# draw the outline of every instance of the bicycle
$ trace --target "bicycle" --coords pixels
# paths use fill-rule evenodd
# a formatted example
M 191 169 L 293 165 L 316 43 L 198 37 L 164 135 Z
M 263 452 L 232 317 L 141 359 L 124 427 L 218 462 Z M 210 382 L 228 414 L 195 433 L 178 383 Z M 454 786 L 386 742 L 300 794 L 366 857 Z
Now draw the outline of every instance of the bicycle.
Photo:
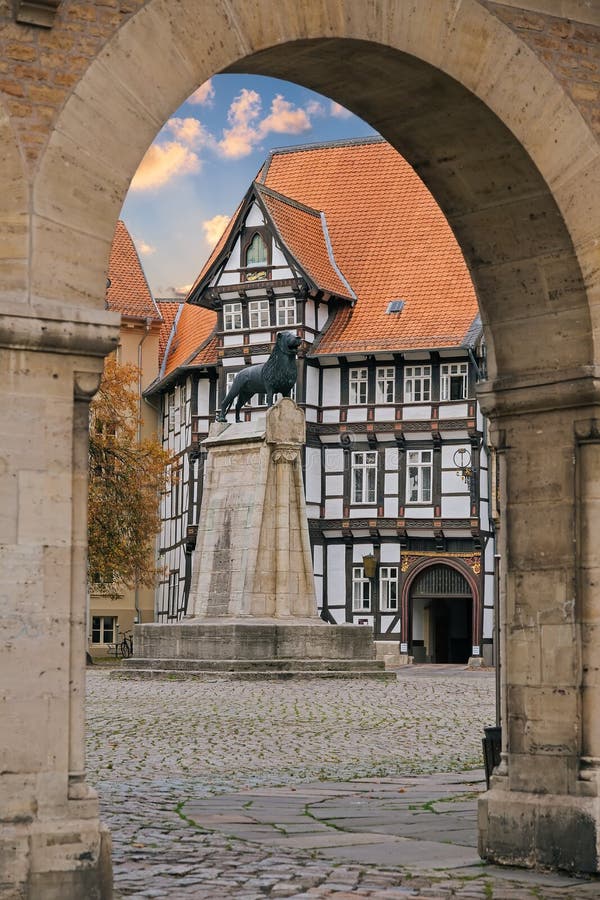
M 121 657 L 124 658 L 130 658 L 133 654 L 133 635 L 131 631 L 125 631 L 119 641 L 109 645 L 109 653 L 114 654 L 115 658 Z

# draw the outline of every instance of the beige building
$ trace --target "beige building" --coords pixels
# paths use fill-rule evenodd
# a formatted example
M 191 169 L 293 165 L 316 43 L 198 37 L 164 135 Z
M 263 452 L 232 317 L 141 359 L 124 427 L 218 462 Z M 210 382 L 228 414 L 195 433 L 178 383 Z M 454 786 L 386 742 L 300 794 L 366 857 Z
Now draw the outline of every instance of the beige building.
M 156 378 L 159 368 L 159 339 L 162 317 L 149 289 L 134 243 L 123 221 L 119 220 L 114 235 L 108 272 L 106 301 L 109 309 L 121 313 L 121 324 L 117 357 L 120 362 L 136 365 L 140 371 L 137 389 L 139 400 L 139 413 L 142 420 L 139 433 L 140 438 L 157 435 L 157 412 L 150 403 L 142 398 L 142 392 Z M 154 621 L 154 590 L 142 586 L 128 590 L 115 597 L 99 591 L 92 581 L 90 585 L 88 623 L 88 649 L 93 657 L 109 656 L 113 644 L 136 623 Z

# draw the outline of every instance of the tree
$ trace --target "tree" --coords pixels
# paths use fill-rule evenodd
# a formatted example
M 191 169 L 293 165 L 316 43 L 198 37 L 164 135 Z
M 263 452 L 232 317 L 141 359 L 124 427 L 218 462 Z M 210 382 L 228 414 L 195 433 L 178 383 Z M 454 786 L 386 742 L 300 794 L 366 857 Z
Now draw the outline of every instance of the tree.
M 171 454 L 164 450 L 156 438 L 140 439 L 141 422 L 136 389 L 139 376 L 139 368 L 130 364 L 120 365 L 114 357 L 108 357 L 100 387 L 91 405 L 89 451 L 90 457 L 88 509 L 89 574 L 99 589 L 113 594 L 136 585 L 153 587 L 158 570 L 153 559 L 154 541 L 160 525 L 159 494 L 168 485 L 169 469 L 173 461 Z

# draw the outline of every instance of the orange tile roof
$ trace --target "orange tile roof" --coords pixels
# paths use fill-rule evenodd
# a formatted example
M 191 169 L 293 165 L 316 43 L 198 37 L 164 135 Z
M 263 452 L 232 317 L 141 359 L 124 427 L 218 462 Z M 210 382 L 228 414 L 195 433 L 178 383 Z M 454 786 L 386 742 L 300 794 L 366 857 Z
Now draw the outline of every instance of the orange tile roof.
M 178 298 L 158 299 L 155 302 L 161 314 L 162 320 L 159 336 L 159 368 L 163 360 L 175 319 L 184 301 Z
M 174 324 L 165 367 L 163 377 L 169 374 L 181 365 L 205 365 L 216 362 L 216 341 L 210 339 L 216 323 L 216 312 L 190 304 L 184 303 L 181 309 L 181 314 Z
M 144 319 L 149 318 L 156 322 L 160 321 L 160 314 L 152 298 L 135 246 L 123 221 L 119 220 L 114 234 L 109 263 L 108 276 L 110 283 L 106 296 L 109 309 L 120 312 L 124 316 Z
M 326 222 L 319 211 L 300 204 L 278 193 L 257 185 L 257 190 L 271 217 L 284 243 L 312 281 L 322 290 L 350 299 L 355 299 L 352 291 L 336 266 L 332 251 L 327 242 Z
M 370 139 L 273 151 L 262 175 L 267 187 L 308 206 L 325 212 L 335 259 L 358 298 L 353 311 L 340 310 L 314 351 L 319 354 L 450 347 L 462 344 L 477 314 L 477 301 L 472 283 L 459 247 L 439 206 L 409 164 L 385 141 Z M 401 313 L 386 314 L 387 305 L 396 298 L 405 302 Z

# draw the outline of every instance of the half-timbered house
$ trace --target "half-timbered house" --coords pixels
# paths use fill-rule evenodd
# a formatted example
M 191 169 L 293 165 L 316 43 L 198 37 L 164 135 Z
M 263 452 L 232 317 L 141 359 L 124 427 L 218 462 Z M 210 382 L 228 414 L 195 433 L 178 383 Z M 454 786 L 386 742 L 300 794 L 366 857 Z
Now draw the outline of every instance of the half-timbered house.
M 294 330 L 303 340 L 295 398 L 306 414 L 305 487 L 317 592 L 322 618 L 331 623 L 353 622 L 373 625 L 377 640 L 396 642 L 401 652 L 422 661 L 460 662 L 489 652 L 492 635 L 493 545 L 489 516 L 488 466 L 485 427 L 475 396 L 475 385 L 484 364 L 484 348 L 474 289 L 460 251 L 443 214 L 412 168 L 380 138 L 274 150 L 241 202 L 186 299 L 174 312 L 159 377 L 148 393 L 160 401 L 163 441 L 178 453 L 179 474 L 162 502 L 163 524 L 159 552 L 166 571 L 157 593 L 157 619 L 174 621 L 185 614 L 202 492 L 202 441 L 235 374 L 245 366 L 266 360 L 279 330 Z M 264 414 L 264 397 L 257 396 L 244 411 L 246 421 Z

